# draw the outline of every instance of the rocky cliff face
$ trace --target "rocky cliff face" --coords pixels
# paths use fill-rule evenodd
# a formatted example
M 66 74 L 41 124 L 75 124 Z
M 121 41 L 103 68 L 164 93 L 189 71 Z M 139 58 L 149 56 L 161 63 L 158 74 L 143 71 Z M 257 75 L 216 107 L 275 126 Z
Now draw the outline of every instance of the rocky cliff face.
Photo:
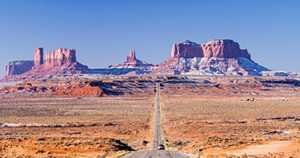
M 171 54 L 171 58 L 192 58 L 196 57 L 205 58 L 213 58 L 211 57 L 218 58 L 237 58 L 235 59 L 242 57 L 249 59 L 250 59 L 250 55 L 246 49 L 241 49 L 238 43 L 233 41 L 233 40 L 224 39 L 224 40 L 219 39 L 217 40 L 211 40 L 206 43 L 202 44 L 198 44 L 194 42 L 187 40 L 183 42 L 177 43 L 174 44 L 172 48 Z
M 241 49 L 238 43 L 228 39 L 219 39 L 217 40 L 211 40 L 206 43 L 202 44 L 198 44 L 194 42 L 188 41 L 177 43 L 173 45 L 171 53 L 171 57 L 162 63 L 155 71 L 156 73 L 179 74 L 204 75 L 261 75 L 261 72 L 269 70 L 268 69 L 256 63 L 252 60 L 250 55 L 246 49 Z
M 131 50 L 129 54 L 126 59 L 125 63 L 130 64 L 137 64 L 138 63 L 138 59 L 137 61 L 135 50 Z
M 203 51 L 201 45 L 197 44 L 197 43 L 186 40 L 186 41 L 179 43 L 177 43 L 173 44 L 171 54 L 171 58 L 188 58 L 199 57 L 203 57 Z
M 31 76 L 40 75 L 40 76 L 45 75 L 71 74 L 87 72 L 89 69 L 88 67 L 78 62 L 76 58 L 76 49 L 59 48 L 55 50 L 48 52 L 43 57 L 43 51 L 41 48 L 37 48 L 39 49 L 36 49 L 34 61 L 35 65 L 31 71 L 26 74 L 27 76 L 27 74 Z
M 31 70 L 34 64 L 34 62 L 32 61 L 13 61 L 9 62 L 5 67 L 5 70 L 6 74 L 4 75 L 9 76 L 22 74 L 24 73 Z
M 238 43 L 231 40 L 225 39 L 227 40 L 212 40 L 206 43 L 201 45 L 202 48 L 204 53 L 203 52 L 205 58 L 209 58 L 213 57 L 218 58 L 233 58 L 237 59 L 242 57 L 250 60 L 251 59 L 250 55 L 247 50 L 248 49 L 241 49 Z
M 239 75 L 243 76 L 248 75 L 262 75 L 262 72 L 268 71 L 268 69 L 256 63 L 252 60 L 249 52 L 245 49 L 241 49 L 239 43 L 228 39 L 218 39 L 216 40 L 211 40 L 202 44 L 186 40 L 186 41 L 173 44 L 171 52 L 171 56 L 160 65 L 153 65 L 137 59 L 135 50 L 131 50 L 125 61 L 123 63 L 109 66 L 109 68 L 97 69 L 90 69 L 86 66 L 78 62 L 76 58 L 76 50 L 64 48 L 60 48 L 52 51 L 47 51 L 44 55 L 44 48 L 39 48 L 35 49 L 33 61 L 20 61 L 10 62 L 6 67 L 6 76 L 23 75 L 19 78 L 34 78 L 46 76 L 50 76 L 80 73 L 89 74 L 111 75 L 144 74 L 148 73 L 171 74 L 209 75 Z
M 123 63 L 119 64 L 111 65 L 107 68 L 109 69 L 90 69 L 90 72 L 95 74 L 110 75 L 139 75 L 149 73 L 151 72 L 154 65 L 147 63 L 138 59 L 137 59 L 136 55 L 135 50 L 131 50 Z
M 76 50 L 73 49 L 61 48 L 55 50 L 50 52 L 47 52 L 45 56 L 44 57 L 44 52 L 43 48 L 36 48 L 34 54 L 34 60 L 32 61 L 18 61 L 10 62 L 6 67 L 6 78 L 12 77 L 16 75 L 25 75 L 23 76 L 18 76 L 21 78 L 25 76 L 30 77 L 38 76 L 51 75 L 70 73 L 79 73 L 88 71 L 88 67 L 77 62 L 76 57 Z
M 44 60 L 43 55 L 44 57 L 43 51 L 44 53 L 43 48 L 37 48 L 35 49 L 34 58 L 34 66 L 37 67 L 44 64 Z
M 45 58 L 45 66 L 48 67 L 63 66 L 61 65 L 76 63 L 76 50 L 72 49 L 63 48 L 59 48 L 51 52 L 47 52 Z
M 131 50 L 129 53 L 129 54 L 126 59 L 122 64 L 112 65 L 111 64 L 110 68 L 143 68 L 152 67 L 153 65 L 140 60 L 136 58 L 136 55 L 135 50 Z

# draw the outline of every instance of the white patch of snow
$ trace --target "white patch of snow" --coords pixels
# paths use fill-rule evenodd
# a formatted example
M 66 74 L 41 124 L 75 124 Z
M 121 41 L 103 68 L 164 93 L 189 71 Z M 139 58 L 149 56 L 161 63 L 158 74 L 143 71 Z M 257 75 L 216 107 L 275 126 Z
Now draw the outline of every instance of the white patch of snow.
M 249 74 L 250 75 L 262 75 L 260 74 L 264 71 L 268 71 L 268 69 L 252 61 L 247 59 L 248 58 L 238 58 L 238 62 Z
M 254 62 L 245 58 L 233 59 L 235 58 L 203 58 L 195 57 L 193 58 L 180 58 L 176 66 L 176 72 L 181 73 L 179 74 L 201 75 L 244 75 L 242 76 L 249 75 L 261 75 L 261 72 L 264 71 L 269 70 L 262 66 L 261 66 Z
M 262 76 L 273 76 L 284 77 L 295 76 L 299 75 L 297 73 L 284 71 L 263 71 L 262 74 Z

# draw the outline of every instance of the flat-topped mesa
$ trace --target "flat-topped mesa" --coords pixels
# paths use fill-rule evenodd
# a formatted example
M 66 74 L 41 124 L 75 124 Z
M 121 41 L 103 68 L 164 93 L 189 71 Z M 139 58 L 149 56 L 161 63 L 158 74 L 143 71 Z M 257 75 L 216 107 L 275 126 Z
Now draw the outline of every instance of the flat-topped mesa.
M 29 60 L 28 61 L 24 60 L 19 60 L 21 61 L 13 61 L 9 62 L 6 66 L 5 64 L 5 76 L 8 76 L 19 75 L 31 70 L 34 65 L 34 62 Z
M 204 57 L 207 58 L 215 57 L 218 58 L 238 58 L 242 57 L 244 58 L 251 59 L 250 55 L 247 50 L 248 49 L 241 49 L 239 44 L 238 43 L 233 41 L 233 40 L 228 39 L 224 39 L 224 40 L 219 39 L 217 40 L 211 40 L 206 43 L 201 45 L 202 48 L 204 53 Z
M 71 64 L 77 62 L 76 59 L 76 51 L 75 49 L 59 48 L 54 51 L 50 52 L 47 52 L 45 58 L 45 62 L 44 62 L 46 67 L 60 66 L 66 64 Z
M 197 44 L 197 43 L 186 40 L 186 41 L 178 43 L 173 44 L 171 54 L 171 58 L 181 58 L 181 57 L 185 58 L 202 57 L 203 57 L 203 52 L 201 46 L 202 45 Z
M 241 57 L 246 58 L 250 60 L 251 58 L 250 54 L 248 53 L 247 49 L 241 49 L 238 43 L 228 39 L 218 39 L 216 40 L 211 40 L 206 43 L 202 44 L 198 44 L 194 42 L 188 41 L 188 40 L 183 42 L 177 43 L 174 44 L 172 50 L 171 54 L 171 58 L 192 58 L 197 57 L 210 58 L 214 57 L 215 58 L 236 58 L 236 59 Z
M 227 39 L 214 39 L 202 44 L 195 43 L 187 40 L 179 43 L 175 43 L 172 48 L 171 57 L 166 60 L 161 64 L 153 71 L 156 73 L 178 74 L 215 75 L 237 75 L 241 76 L 252 75 L 257 76 L 261 75 L 263 71 L 269 71 L 269 69 L 258 64 L 252 60 L 250 55 L 246 49 L 241 49 L 239 44 L 233 40 Z

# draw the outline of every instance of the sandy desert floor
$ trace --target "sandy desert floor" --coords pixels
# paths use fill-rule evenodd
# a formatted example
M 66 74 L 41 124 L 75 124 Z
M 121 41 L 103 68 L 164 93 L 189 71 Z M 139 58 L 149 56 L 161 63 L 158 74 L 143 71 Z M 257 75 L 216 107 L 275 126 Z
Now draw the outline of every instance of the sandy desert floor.
M 152 98 L 118 97 L 106 97 L 104 98 L 19 98 L 1 99 L 0 106 L 0 121 L 1 125 L 0 132 L 0 157 L 89 157 L 116 157 L 124 154 L 132 150 L 141 150 L 145 148 L 149 145 L 149 125 L 152 106 Z
M 158 80 L 163 83 L 161 94 L 161 104 L 162 132 L 167 149 L 188 153 L 196 157 L 217 158 L 300 158 L 300 87 L 293 82 L 285 80 L 279 82 L 271 83 L 251 78 L 228 80 L 221 79 L 216 83 L 216 79 L 191 81 L 192 80 Z M 155 81 L 147 80 L 116 82 L 118 86 L 111 90 L 120 90 L 124 95 L 106 95 L 102 97 L 80 97 L 46 96 L 32 95 L 31 91 L 23 95 L 12 94 L 1 96 L 0 101 L 0 157 L 27 157 L 55 157 L 62 158 L 85 157 L 89 158 L 100 157 L 116 158 L 135 150 L 143 150 L 151 148 L 154 101 L 153 88 Z
M 196 156 L 211 157 L 262 157 L 295 158 L 300 157 L 300 98 L 285 98 L 285 99 L 273 97 L 255 98 L 255 101 L 247 101 L 247 98 L 233 97 L 201 97 L 197 96 L 165 95 L 162 99 L 162 111 L 164 117 L 163 124 L 165 136 L 168 148 L 188 153 L 192 153 Z

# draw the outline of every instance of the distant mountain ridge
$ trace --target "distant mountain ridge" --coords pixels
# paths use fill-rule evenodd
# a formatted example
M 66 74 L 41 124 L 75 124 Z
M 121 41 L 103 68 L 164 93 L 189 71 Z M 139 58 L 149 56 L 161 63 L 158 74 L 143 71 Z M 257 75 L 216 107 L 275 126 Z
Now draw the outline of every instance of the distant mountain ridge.
M 44 57 L 44 48 L 39 48 L 35 49 L 33 61 L 14 61 L 9 63 L 6 67 L 6 78 L 37 78 L 48 75 L 57 75 L 88 74 L 105 75 L 133 75 L 154 74 L 158 74 L 162 75 L 167 74 L 172 75 L 176 74 L 191 75 L 230 75 L 245 76 L 249 75 L 254 76 L 260 76 L 266 74 L 270 75 L 271 74 L 269 69 L 253 61 L 250 54 L 247 49 L 241 49 L 239 43 L 229 39 L 215 39 L 201 44 L 187 40 L 173 44 L 171 51 L 170 57 L 160 64 L 156 65 L 145 62 L 137 58 L 135 50 L 131 50 L 125 61 L 120 64 L 115 64 L 111 65 L 107 68 L 92 69 L 85 65 L 84 65 L 77 61 L 75 49 L 60 48 L 52 51 L 48 51 Z

